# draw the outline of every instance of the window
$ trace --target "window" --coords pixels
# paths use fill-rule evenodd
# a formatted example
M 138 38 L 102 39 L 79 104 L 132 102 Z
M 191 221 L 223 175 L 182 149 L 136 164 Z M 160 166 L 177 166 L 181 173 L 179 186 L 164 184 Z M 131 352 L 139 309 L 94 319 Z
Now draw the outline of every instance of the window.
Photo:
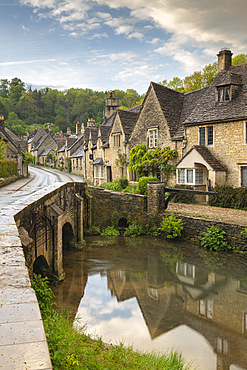
M 94 165 L 94 178 L 104 178 L 104 166 L 102 165 Z
M 114 135 L 114 146 L 116 147 L 120 147 L 121 143 L 121 136 L 119 133 L 118 135 Z
M 230 86 L 222 86 L 224 87 L 219 87 L 218 90 L 218 102 L 226 102 L 230 101 Z
M 177 169 L 177 183 L 187 185 L 185 184 L 192 185 L 203 185 L 204 183 L 204 175 L 203 168 L 197 168 L 193 169 Z
M 241 186 L 247 186 L 247 166 L 241 166 Z
M 206 300 L 200 300 L 199 303 L 199 311 L 200 315 L 204 316 L 210 319 L 212 319 L 213 315 L 213 301 L 209 299 L 204 299 Z
M 199 143 L 200 145 L 204 145 L 206 144 L 205 141 L 205 127 L 200 127 L 199 130 Z
M 152 129 L 154 130 L 149 130 L 149 148 L 156 148 L 157 146 L 157 142 L 158 130 L 156 129 Z
M 213 145 L 213 126 L 205 126 L 203 127 L 199 127 L 199 145 Z
M 198 185 L 202 185 L 203 183 L 203 170 L 202 168 L 200 169 L 195 169 L 195 184 Z

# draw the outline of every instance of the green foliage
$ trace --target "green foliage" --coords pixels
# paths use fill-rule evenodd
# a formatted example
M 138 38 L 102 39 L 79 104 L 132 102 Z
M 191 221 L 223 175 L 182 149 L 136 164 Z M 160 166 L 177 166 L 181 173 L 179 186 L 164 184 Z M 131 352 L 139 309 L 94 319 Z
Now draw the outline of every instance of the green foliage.
M 100 228 L 95 226 L 93 226 L 89 229 L 84 229 L 84 234 L 87 235 L 100 235 L 101 233 Z
M 119 181 L 115 180 L 116 181 L 109 182 L 105 184 L 102 185 L 103 188 L 109 190 L 115 191 L 119 191 L 119 193 L 122 189 L 119 183 Z
M 127 228 L 125 231 L 123 235 L 125 236 L 129 236 L 134 237 L 139 236 L 144 234 L 144 232 L 141 226 L 139 225 L 138 224 L 136 220 L 134 220 Z
M 36 295 L 40 308 L 42 312 L 42 316 L 46 316 L 45 317 L 51 313 L 52 308 L 54 304 L 53 305 L 52 299 L 54 298 L 54 294 L 49 286 L 49 281 L 47 277 L 43 278 L 39 275 L 33 274 L 33 278 L 31 282 L 31 286 L 35 291 Z
M 143 157 L 147 151 L 146 146 L 143 144 L 138 144 L 130 150 L 129 157 L 129 168 L 131 171 L 135 171 L 139 173 L 139 174 L 143 173 L 144 169 L 143 164 L 142 166 L 143 158 Z
M 16 176 L 17 174 L 17 162 L 15 161 L 4 160 L 0 160 L 0 177 L 3 178 L 11 176 Z
M 48 153 L 45 158 L 45 163 L 47 163 L 53 161 L 53 155 L 50 153 Z M 69 172 L 71 172 L 70 170 Z
M 178 218 L 172 214 L 168 217 L 162 217 L 161 226 L 160 224 L 160 229 L 159 229 L 164 236 L 169 239 L 174 238 L 180 237 L 183 229 L 183 220 Z
M 115 162 L 118 167 L 123 168 L 124 168 L 124 167 L 126 164 L 127 163 L 126 158 L 126 154 L 122 153 L 121 154 L 119 150 L 118 155 L 118 156 Z
M 120 235 L 119 231 L 117 229 L 116 230 L 114 226 L 109 226 L 101 232 L 101 235 L 104 236 L 116 236 Z
M 26 152 L 24 155 L 23 160 L 24 163 L 28 165 L 32 163 L 34 163 L 34 157 L 30 152 Z
M 5 154 L 7 146 L 7 144 L 2 140 L 4 139 L 0 139 L 0 160 L 5 160 Z
M 247 228 L 245 228 L 241 233 L 247 240 Z
M 67 157 L 66 160 L 67 160 L 68 168 L 68 172 L 71 173 L 72 169 L 72 163 L 71 158 Z
M 226 251 L 232 248 L 228 245 L 226 238 L 226 232 L 222 230 L 217 226 L 212 226 L 207 228 L 206 232 L 203 232 L 199 239 L 203 247 L 212 251 Z
M 195 194 L 178 193 L 172 198 L 172 202 L 177 203 L 181 203 L 192 204 L 196 203 Z M 193 188 L 192 186 L 180 185 L 176 185 L 175 188 L 184 189 L 188 189 L 193 190 Z
M 142 159 L 142 165 L 145 170 L 145 171 L 150 172 L 153 174 L 159 170 L 162 175 L 162 181 L 166 183 L 167 183 L 170 176 L 172 172 L 173 173 L 175 169 L 175 167 L 168 163 L 171 159 L 172 160 L 177 157 L 178 154 L 176 150 L 172 150 L 168 147 L 163 148 L 157 147 L 157 148 L 150 150 L 144 154 L 143 158 Z
M 147 195 L 147 183 L 150 182 L 154 182 L 159 181 L 157 177 L 146 177 L 144 176 L 139 179 L 137 187 L 138 193 L 143 195 Z
M 138 193 L 137 188 L 137 186 L 135 185 L 129 185 L 124 189 L 121 191 L 128 193 L 136 194 Z
M 28 131 L 28 129 L 24 122 L 20 119 L 19 119 L 17 114 L 14 112 L 10 112 L 8 116 L 8 118 L 5 122 L 6 126 L 14 133 L 17 135 L 22 134 L 23 134 Z
M 129 184 L 128 179 L 123 177 L 119 179 L 119 184 L 122 190 L 124 190 Z
M 212 190 L 218 193 L 218 195 L 216 196 L 210 196 L 209 199 L 209 205 L 219 207 L 228 208 L 243 209 L 247 209 L 247 187 L 232 188 L 234 187 L 227 185 L 226 185 L 222 185 L 224 186 L 217 186 Z

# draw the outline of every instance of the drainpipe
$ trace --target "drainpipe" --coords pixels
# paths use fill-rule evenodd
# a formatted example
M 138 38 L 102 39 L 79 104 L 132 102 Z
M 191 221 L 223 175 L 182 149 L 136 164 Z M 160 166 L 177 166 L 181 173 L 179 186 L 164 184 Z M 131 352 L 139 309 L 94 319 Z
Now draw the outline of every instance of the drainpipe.
M 183 154 L 185 149 L 186 149 L 187 145 L 187 140 L 186 137 L 183 141 L 183 147 L 181 149 L 181 158 L 183 158 Z

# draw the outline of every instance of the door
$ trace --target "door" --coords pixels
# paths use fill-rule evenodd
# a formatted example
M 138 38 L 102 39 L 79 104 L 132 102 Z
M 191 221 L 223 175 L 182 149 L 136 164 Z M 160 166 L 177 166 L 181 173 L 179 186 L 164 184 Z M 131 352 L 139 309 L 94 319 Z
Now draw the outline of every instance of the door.
M 247 166 L 242 166 L 241 169 L 241 186 L 247 186 Z

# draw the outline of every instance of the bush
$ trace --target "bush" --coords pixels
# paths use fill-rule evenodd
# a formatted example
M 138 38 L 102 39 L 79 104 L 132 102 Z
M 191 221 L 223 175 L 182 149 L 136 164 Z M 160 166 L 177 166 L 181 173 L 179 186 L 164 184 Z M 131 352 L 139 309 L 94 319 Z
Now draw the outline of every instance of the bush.
M 180 237 L 183 229 L 183 220 L 178 218 L 172 214 L 168 217 L 162 217 L 161 226 L 160 225 L 160 230 L 164 235 L 167 238 L 173 238 Z
M 113 227 L 115 226 L 109 226 L 101 232 L 101 235 L 104 236 L 116 236 L 120 235 L 119 231 L 118 230 Z
M 3 178 L 9 177 L 12 176 L 16 176 L 17 174 L 17 163 L 16 161 L 8 160 L 0 160 L 0 177 Z
M 121 189 L 125 189 L 129 184 L 128 179 L 123 177 L 119 179 L 119 184 L 121 188 Z
M 123 192 L 135 194 L 137 194 L 137 186 L 133 185 L 128 185 L 124 190 L 123 188 Z
M 113 191 L 117 191 L 121 192 L 122 189 L 117 180 L 111 182 L 109 182 L 101 186 L 105 189 Z
M 136 220 L 134 221 L 130 224 L 126 230 L 123 235 L 125 236 L 129 236 L 134 237 L 139 236 L 143 234 L 144 234 L 144 232 L 141 226 L 137 224 L 137 222 Z
M 207 229 L 205 233 L 204 231 L 199 239 L 203 247 L 212 251 L 225 251 L 231 249 L 226 240 L 226 232 L 222 230 L 217 226 L 212 226 L 207 228 Z
M 192 204 L 196 203 L 195 194 L 178 193 L 172 198 L 172 202 L 177 203 L 181 203 Z M 184 189 L 194 190 L 192 186 L 180 185 L 176 185 L 175 188 Z
M 210 196 L 209 199 L 209 205 L 218 207 L 229 208 L 233 208 L 235 207 L 236 199 L 236 193 L 237 189 L 235 189 L 231 186 L 227 185 L 222 185 L 224 186 L 217 186 L 212 190 L 219 193 L 218 194 L 217 196 Z
M 144 176 L 139 179 L 137 189 L 139 194 L 146 195 L 147 195 L 147 183 L 150 182 L 155 182 L 159 181 L 157 177 L 146 177 Z

